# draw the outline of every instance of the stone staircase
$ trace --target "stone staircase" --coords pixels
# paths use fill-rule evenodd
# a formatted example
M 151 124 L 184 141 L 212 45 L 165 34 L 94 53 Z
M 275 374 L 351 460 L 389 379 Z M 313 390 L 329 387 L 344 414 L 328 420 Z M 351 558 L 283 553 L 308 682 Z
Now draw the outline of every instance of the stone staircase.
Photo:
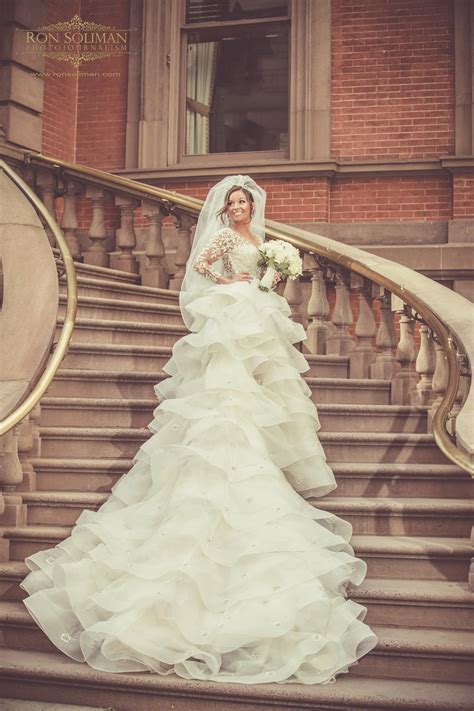
M 377 648 L 333 685 L 313 686 L 267 684 L 253 686 L 191 682 L 176 678 L 142 674 L 113 675 L 98 672 L 62 656 L 35 625 L 21 602 L 19 583 L 26 573 L 23 557 L 37 550 L 54 545 L 66 537 L 83 508 L 99 508 L 117 479 L 130 469 L 135 452 L 148 435 L 147 426 L 158 403 L 152 386 L 164 376 L 161 368 L 170 356 L 173 343 L 186 332 L 180 317 L 177 292 L 141 287 L 132 274 L 78 264 L 79 308 L 73 342 L 59 372 L 42 401 L 40 422 L 41 456 L 31 460 L 35 473 L 24 481 L 23 501 L 27 506 L 26 524 L 4 529 L 10 548 L 10 561 L 0 563 L 0 621 L 2 697 L 109 707 L 119 711 L 161 709 L 168 711 L 237 711 L 289 709 L 341 709 L 354 711 L 392 709 L 472 709 L 474 595 L 466 585 L 472 551 L 469 542 L 474 507 L 470 500 L 470 477 L 445 459 L 427 430 L 427 410 L 423 407 L 390 405 L 390 381 L 349 379 L 347 356 L 307 356 L 311 368 L 306 377 L 319 411 L 322 427 L 320 438 L 339 483 L 338 489 L 314 504 L 343 517 L 354 526 L 353 544 L 356 554 L 368 562 L 368 577 L 350 596 L 368 607 L 368 621 L 380 638 Z M 66 293 L 62 284 L 59 324 L 63 317 Z

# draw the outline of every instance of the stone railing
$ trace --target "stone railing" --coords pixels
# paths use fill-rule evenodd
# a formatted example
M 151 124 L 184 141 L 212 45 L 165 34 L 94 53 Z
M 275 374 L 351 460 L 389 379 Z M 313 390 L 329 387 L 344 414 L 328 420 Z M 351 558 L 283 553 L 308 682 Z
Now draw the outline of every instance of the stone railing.
M 24 522 L 26 512 L 18 488 L 24 478 L 32 477 L 31 457 L 39 454 L 39 439 L 37 423 L 39 415 L 39 401 L 54 376 L 67 349 L 74 324 L 77 298 L 73 263 L 60 231 L 37 196 L 8 164 L 0 159 L 0 190 L 1 196 L 0 225 L 2 232 L 0 243 L 0 260 L 2 275 L 2 286 L 0 306 L 0 520 L 2 524 L 17 525 Z M 67 273 L 67 291 L 68 301 L 65 322 L 57 343 L 53 343 L 57 325 L 58 293 L 58 273 L 64 269 Z M 58 243 L 59 249 L 51 249 L 51 242 Z
M 472 326 L 472 305 L 461 296 L 412 270 L 369 253 L 293 227 L 267 221 L 268 237 L 286 239 L 304 252 L 304 272 L 301 278 L 279 286 L 290 305 L 293 318 L 304 325 L 308 334 L 303 348 L 313 354 L 330 354 L 348 356 L 349 378 L 389 380 L 391 384 L 391 403 L 403 405 L 415 404 L 429 408 L 429 422 L 437 443 L 447 457 L 467 471 L 474 472 L 474 393 L 471 387 L 471 366 L 474 355 L 474 338 Z M 53 215 L 58 208 L 58 197 L 62 198 L 61 212 L 57 217 L 75 259 L 90 264 L 113 267 L 138 275 L 142 285 L 179 290 L 190 250 L 193 227 L 202 203 L 195 199 L 100 171 L 34 154 L 26 154 L 22 161 L 9 157 Z M 106 225 L 112 204 L 119 215 L 119 226 Z

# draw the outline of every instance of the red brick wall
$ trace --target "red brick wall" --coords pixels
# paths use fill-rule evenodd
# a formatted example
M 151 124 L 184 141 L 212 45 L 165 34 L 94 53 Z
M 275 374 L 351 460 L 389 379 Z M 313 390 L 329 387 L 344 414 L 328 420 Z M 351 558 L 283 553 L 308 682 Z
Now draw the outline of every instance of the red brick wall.
M 91 63 L 81 65 L 82 72 L 93 71 L 99 73 L 98 77 L 80 76 L 78 92 L 77 134 L 77 144 L 76 161 L 80 163 L 108 171 L 112 171 L 125 167 L 125 142 L 127 107 L 128 55 L 101 59 Z M 91 20 L 111 26 L 118 29 L 129 29 L 129 0 L 81 0 L 81 16 L 83 20 Z M 106 77 L 106 73 L 118 73 L 120 76 Z
M 43 129 L 42 148 L 44 153 L 60 158 L 111 171 L 125 167 L 125 131 L 126 127 L 128 54 L 117 57 L 100 59 L 92 62 L 82 62 L 78 70 L 71 64 L 48 59 L 45 68 Z M 48 0 L 48 23 L 71 19 L 74 14 L 79 14 L 83 20 L 92 20 L 119 29 L 129 29 L 129 0 Z M 51 76 L 52 72 L 67 74 L 61 77 Z M 120 76 L 105 76 L 109 72 Z M 93 72 L 99 76 L 86 76 Z
M 453 0 L 332 0 L 332 40 L 333 62 L 332 101 L 333 123 L 333 157 L 350 160 L 397 159 L 434 156 L 453 153 L 454 61 Z M 270 178 L 259 181 L 268 192 L 267 217 L 285 222 L 416 220 L 448 220 L 452 214 L 453 190 L 450 175 L 411 177 L 340 177 Z M 63 79 L 46 78 L 43 149 L 46 153 L 110 171 L 124 168 L 128 56 L 81 64 L 79 74 Z M 77 11 L 82 17 L 120 28 L 129 27 L 129 0 L 49 0 L 49 21 L 68 19 Z M 454 177 L 454 210 L 457 217 L 473 216 L 472 178 L 467 174 Z M 162 186 L 202 198 L 215 180 L 184 183 L 177 181 Z M 72 65 L 54 62 L 61 71 L 74 71 Z M 79 75 L 92 70 L 100 74 L 96 77 Z M 106 72 L 118 72 L 120 76 L 106 77 Z
M 72 64 L 47 58 L 45 63 L 43 125 L 42 138 L 42 152 L 61 159 L 75 162 L 77 97 L 78 89 L 78 71 Z M 49 24 L 70 19 L 74 14 L 80 12 L 80 0 L 49 0 L 47 22 Z M 53 76 L 59 73 L 63 76 Z
M 474 218 L 474 174 L 470 173 L 460 173 L 453 176 L 453 217 L 463 219 L 470 218 Z
M 408 221 L 433 221 L 450 219 L 452 213 L 451 176 L 424 176 L 414 177 L 404 176 L 402 177 L 356 177 L 338 178 L 333 183 L 331 191 L 330 214 L 331 222 L 345 222 L 366 221 L 375 222 L 387 220 Z
M 332 156 L 349 160 L 368 159 L 430 157 L 454 153 L 454 53 L 453 2 L 448 0 L 332 0 Z

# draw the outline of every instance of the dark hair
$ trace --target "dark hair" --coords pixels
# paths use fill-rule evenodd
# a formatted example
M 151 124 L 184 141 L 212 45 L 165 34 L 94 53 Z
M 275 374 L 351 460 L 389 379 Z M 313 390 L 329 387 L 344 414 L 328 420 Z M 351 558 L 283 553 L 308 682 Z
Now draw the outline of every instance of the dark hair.
M 224 205 L 217 213 L 217 215 L 221 220 L 224 224 L 224 216 L 228 208 L 228 204 L 230 197 L 232 193 L 240 190 L 244 193 L 251 207 L 251 216 L 253 215 L 254 209 L 254 201 L 252 193 L 247 189 L 241 186 L 233 185 L 227 192 L 224 199 Z

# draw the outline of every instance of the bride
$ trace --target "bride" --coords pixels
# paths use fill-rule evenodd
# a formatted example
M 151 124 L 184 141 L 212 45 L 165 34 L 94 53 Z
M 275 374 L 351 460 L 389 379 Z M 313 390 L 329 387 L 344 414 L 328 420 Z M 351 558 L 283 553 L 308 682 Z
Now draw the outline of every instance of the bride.
M 116 484 L 109 499 L 97 512 L 83 511 L 68 539 L 51 549 L 36 553 L 25 560 L 31 571 L 21 585 L 30 596 L 24 601 L 32 616 L 56 646 L 72 658 L 108 672 L 146 671 L 192 679 L 250 683 L 294 681 L 306 684 L 328 683 L 374 647 L 377 639 L 363 620 L 367 609 L 345 597 L 346 584 L 361 584 L 367 565 L 355 557 L 350 544 L 351 524 L 310 504 L 306 497 L 324 495 L 337 486 L 316 434 L 319 425 L 309 388 L 299 374 L 309 368 L 305 358 L 293 345 L 305 338 L 303 327 L 290 319 L 288 302 L 274 291 L 259 290 L 258 246 L 264 239 L 265 192 L 248 176 L 230 176 L 212 188 L 200 214 L 180 298 L 183 319 L 191 332 L 176 343 L 164 370 L 170 377 L 155 389 L 161 401 L 150 427 L 154 435 L 140 447 L 131 470 Z

